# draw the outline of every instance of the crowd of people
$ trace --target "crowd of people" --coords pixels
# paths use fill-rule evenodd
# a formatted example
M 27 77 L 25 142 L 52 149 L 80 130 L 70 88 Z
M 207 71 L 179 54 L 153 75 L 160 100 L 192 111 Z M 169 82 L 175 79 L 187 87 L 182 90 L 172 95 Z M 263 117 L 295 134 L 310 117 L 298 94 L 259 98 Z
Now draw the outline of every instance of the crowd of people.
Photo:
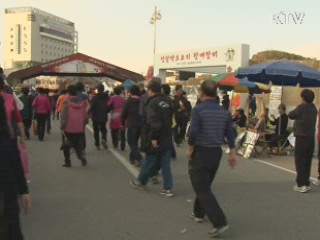
M 0 74 L 0 204 L 0 212 L 0 239 L 23 239 L 19 219 L 19 198 L 22 198 L 21 205 L 26 212 L 30 209 L 31 199 L 28 189 L 27 178 L 21 159 L 21 146 L 25 146 L 25 141 L 31 137 L 31 128 L 41 142 L 45 140 L 45 133 L 50 134 L 52 120 L 58 119 L 61 132 L 61 147 L 64 157 L 63 167 L 72 168 L 70 149 L 74 150 L 83 167 L 88 164 L 86 149 L 87 145 L 86 126 L 91 118 L 94 135 L 94 144 L 97 150 L 108 149 L 108 128 L 112 146 L 115 150 L 125 151 L 127 144 L 130 150 L 129 162 L 140 169 L 138 178 L 129 182 L 136 189 L 146 191 L 149 180 L 157 182 L 161 172 L 163 187 L 159 194 L 169 197 L 173 196 L 174 182 L 170 162 L 178 157 L 175 148 L 187 141 L 187 156 L 189 160 L 189 175 L 196 197 L 191 217 L 197 222 L 202 222 L 206 215 L 214 226 L 208 235 L 212 237 L 218 236 L 228 229 L 227 219 L 211 189 L 222 158 L 222 145 L 228 143 L 230 150 L 229 164 L 232 169 L 236 164 L 236 150 L 235 139 L 237 135 L 236 127 L 246 129 L 248 120 L 243 109 L 237 109 L 232 117 L 229 109 L 230 101 L 228 95 L 224 94 L 221 104 L 217 92 L 217 84 L 209 80 L 203 82 L 200 87 L 199 100 L 193 110 L 181 85 L 177 85 L 172 97 L 170 85 L 162 84 L 159 78 L 125 89 L 121 86 L 115 87 L 112 93 L 107 92 L 102 84 L 97 85 L 94 94 L 86 94 L 84 86 L 81 82 L 70 85 L 59 94 L 49 95 L 45 89 L 39 88 L 36 94 L 30 94 L 29 88 L 23 88 L 21 95 L 17 97 L 5 87 L 5 82 Z M 310 191 L 310 180 L 311 162 L 315 145 L 314 140 L 316 120 L 318 112 L 313 103 L 315 94 L 308 89 L 301 92 L 302 104 L 288 114 L 284 103 L 279 106 L 280 117 L 268 119 L 275 127 L 275 133 L 271 136 L 270 147 L 276 146 L 283 136 L 287 136 L 288 119 L 295 120 L 293 131 L 296 137 L 295 154 L 295 162 L 297 173 L 296 184 L 293 190 L 304 193 Z M 256 110 L 255 96 L 250 95 L 250 114 L 254 114 Z M 313 183 L 320 186 L 320 159 L 319 162 L 319 179 Z M 318 131 L 318 139 L 320 144 L 320 131 Z

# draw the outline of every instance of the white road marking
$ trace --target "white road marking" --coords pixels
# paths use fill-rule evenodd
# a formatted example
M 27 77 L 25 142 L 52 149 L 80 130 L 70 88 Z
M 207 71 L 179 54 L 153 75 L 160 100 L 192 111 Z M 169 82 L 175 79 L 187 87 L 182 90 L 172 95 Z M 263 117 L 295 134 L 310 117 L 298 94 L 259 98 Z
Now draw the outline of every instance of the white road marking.
M 112 149 L 110 149 L 111 154 L 118 159 L 123 166 L 135 177 L 137 177 L 139 173 L 138 170 L 129 163 L 126 158 L 124 158 L 121 154 L 116 151 Z M 286 172 L 289 173 L 296 175 L 296 172 L 292 170 L 276 165 L 265 161 L 254 158 L 253 157 L 253 161 L 260 162 L 258 163 L 264 164 L 268 166 L 273 167 Z M 93 133 L 93 129 L 89 126 L 87 126 L 87 129 L 92 133 Z M 309 178 L 313 181 L 317 179 L 313 177 L 312 177 Z
M 129 161 L 118 152 L 117 151 L 113 149 L 109 149 L 110 153 L 127 169 L 136 179 L 139 173 L 137 169 L 129 163 Z M 87 129 L 92 133 L 94 132 L 92 128 L 91 127 L 87 125 Z
M 279 166 L 265 161 L 253 158 L 255 159 L 252 160 L 269 166 L 270 166 L 286 172 L 296 175 L 296 172 L 292 170 L 282 167 Z M 310 179 L 314 181 L 315 179 L 316 181 L 316 178 L 310 177 Z

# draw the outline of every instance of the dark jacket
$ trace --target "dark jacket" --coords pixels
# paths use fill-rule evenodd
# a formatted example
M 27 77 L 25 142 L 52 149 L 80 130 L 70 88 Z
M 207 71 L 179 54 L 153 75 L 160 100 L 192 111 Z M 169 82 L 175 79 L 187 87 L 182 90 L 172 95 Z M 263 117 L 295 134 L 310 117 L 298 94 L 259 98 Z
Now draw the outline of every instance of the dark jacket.
M 92 120 L 98 122 L 106 122 L 108 119 L 108 108 L 107 103 L 108 99 L 108 95 L 104 93 L 99 93 L 93 97 L 92 100 L 91 105 L 90 112 L 92 116 Z
M 139 111 L 140 115 L 144 117 L 144 108 L 147 102 L 149 97 L 148 98 L 148 93 L 143 93 L 145 94 L 142 94 L 140 98 L 140 102 Z
M 174 101 L 173 99 L 174 104 L 174 108 L 175 116 L 176 121 L 179 122 L 187 120 L 187 121 L 190 119 L 191 115 L 192 108 L 191 104 L 185 97 L 181 96 L 174 96 Z M 183 105 L 183 109 L 182 107 Z
M 24 107 L 21 111 L 20 110 L 22 116 L 24 120 L 31 120 L 33 117 L 33 112 L 32 107 L 33 97 L 28 95 L 24 95 L 19 98 L 23 103 Z
M 247 117 L 244 115 L 238 115 L 237 117 L 233 118 L 234 123 L 235 122 L 237 126 L 241 128 L 245 128 L 247 124 Z
M 275 134 L 279 135 L 279 127 L 281 127 L 280 130 L 280 136 L 285 136 L 287 133 L 288 120 L 288 116 L 287 114 L 283 114 L 281 117 L 281 124 L 280 121 L 280 117 L 279 117 L 273 121 L 270 121 L 271 124 L 276 126 L 275 130 Z
M 136 96 L 131 96 L 126 102 L 122 112 L 122 125 L 125 126 L 127 120 L 128 126 L 127 124 L 128 128 L 133 128 L 138 127 L 139 129 L 142 125 L 142 117 L 139 112 L 140 106 L 140 98 Z
M 12 193 L 25 194 L 29 192 L 25 177 L 23 170 L 22 163 L 20 159 L 20 155 L 19 151 L 17 147 L 16 141 L 12 140 L 7 140 L 9 139 L 4 140 L 0 138 L 0 156 L 6 156 L 1 158 L 0 165 L 0 196 L 3 192 L 7 193 L 11 192 Z
M 224 95 L 222 100 L 222 104 L 225 109 L 228 110 L 229 110 L 230 102 L 229 96 L 228 95 Z
M 293 120 L 295 120 L 293 128 L 294 134 L 297 138 L 297 136 L 302 137 L 311 137 L 315 136 L 315 128 L 317 117 L 317 109 L 313 103 L 303 103 L 298 106 L 292 111 L 288 114 L 289 118 Z
M 141 149 L 147 153 L 151 153 L 157 151 L 170 148 L 172 143 L 172 127 L 173 107 L 172 100 L 167 96 L 160 94 L 149 98 L 144 110 L 145 110 L 145 114 L 144 123 L 141 136 Z M 153 149 L 151 142 L 152 140 L 156 140 L 158 142 L 159 148 Z

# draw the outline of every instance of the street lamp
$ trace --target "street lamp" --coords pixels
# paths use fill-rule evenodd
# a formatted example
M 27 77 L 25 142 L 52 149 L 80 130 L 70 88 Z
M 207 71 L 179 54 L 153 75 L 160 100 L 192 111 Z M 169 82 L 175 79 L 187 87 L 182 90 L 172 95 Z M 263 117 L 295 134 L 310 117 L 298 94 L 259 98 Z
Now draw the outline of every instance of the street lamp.
M 154 48 L 153 52 L 155 56 L 156 50 L 156 37 L 157 35 L 156 36 L 157 27 L 156 29 L 157 21 L 161 20 L 162 16 L 159 9 L 158 11 L 156 6 L 153 14 L 150 20 L 150 24 L 154 25 Z

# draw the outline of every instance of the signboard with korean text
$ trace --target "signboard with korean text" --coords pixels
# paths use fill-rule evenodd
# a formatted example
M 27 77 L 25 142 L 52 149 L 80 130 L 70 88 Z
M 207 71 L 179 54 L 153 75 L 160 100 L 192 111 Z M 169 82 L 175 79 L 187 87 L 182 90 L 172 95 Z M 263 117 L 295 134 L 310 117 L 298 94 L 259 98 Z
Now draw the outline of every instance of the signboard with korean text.
M 160 53 L 156 54 L 154 58 L 154 64 L 156 70 L 169 69 L 183 69 L 190 68 L 213 67 L 225 67 L 226 71 L 232 72 L 236 70 L 240 67 L 248 66 L 249 62 L 249 45 L 243 44 L 239 44 L 237 45 L 232 45 L 223 47 L 198 49 L 174 52 Z

